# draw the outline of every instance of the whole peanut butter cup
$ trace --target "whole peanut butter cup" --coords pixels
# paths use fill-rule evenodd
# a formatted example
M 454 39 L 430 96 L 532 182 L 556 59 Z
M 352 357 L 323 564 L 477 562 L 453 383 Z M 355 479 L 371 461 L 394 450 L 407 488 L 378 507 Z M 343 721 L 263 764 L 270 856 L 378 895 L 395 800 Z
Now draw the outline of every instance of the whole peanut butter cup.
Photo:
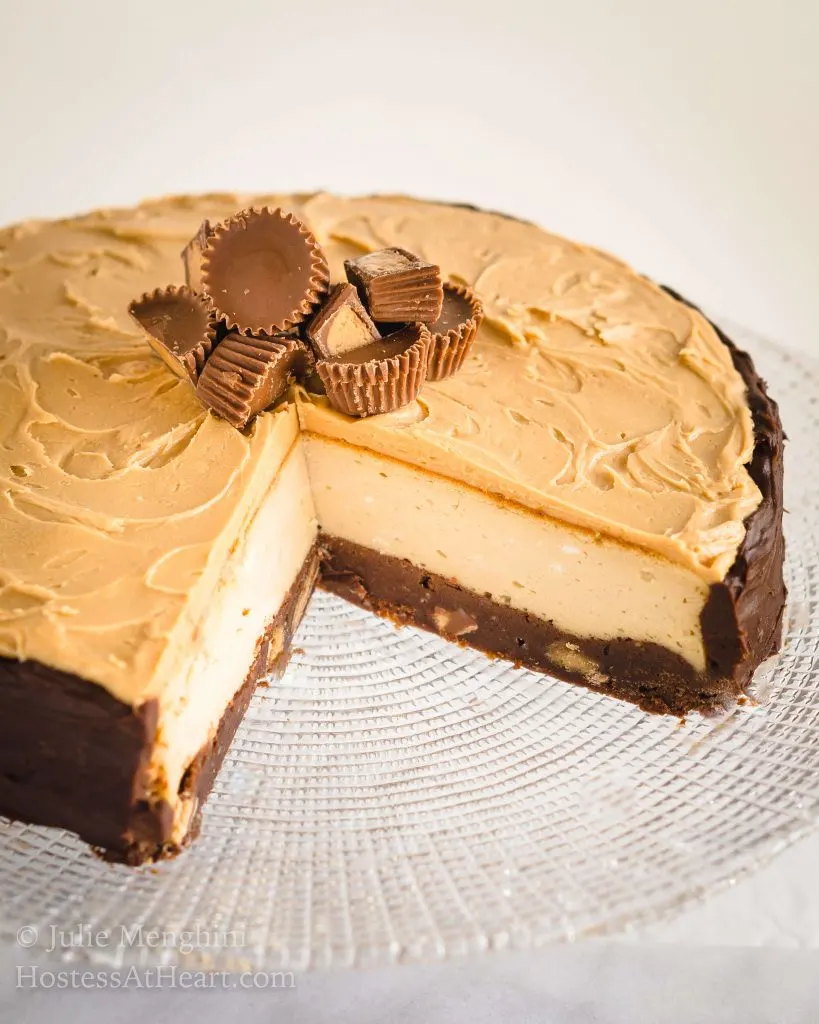
M 434 322 L 440 315 L 443 298 L 440 268 L 399 247 L 390 247 L 347 260 L 344 265 L 348 279 L 357 289 L 373 320 L 383 323 Z
M 298 218 L 281 210 L 265 208 L 243 211 L 211 229 L 202 256 L 203 288 L 218 318 L 224 320 L 228 328 L 246 334 L 275 334 L 289 330 L 309 316 L 329 286 L 329 272 L 326 259 L 314 236 Z
M 405 326 L 395 333 L 352 352 L 347 352 L 335 359 L 318 361 L 316 367 L 330 404 L 337 410 L 349 416 L 360 417 L 392 412 L 414 401 L 425 379 L 430 341 L 430 334 L 425 325 L 418 323 Z
M 203 291 L 202 259 L 203 253 L 213 229 L 209 220 L 204 220 L 195 235 L 182 251 L 181 256 L 184 264 L 186 283 L 191 290 L 199 293 Z
M 312 369 L 313 360 L 308 348 L 297 339 L 284 335 L 270 337 L 252 338 L 235 332 L 227 335 L 213 353 L 200 377 L 197 387 L 197 395 L 202 403 L 217 415 L 238 429 L 243 429 L 256 416 L 274 404 L 295 380 L 304 376 Z
M 469 353 L 484 315 L 481 302 L 469 288 L 458 284 L 443 283 L 443 302 L 440 317 L 429 325 L 431 340 L 427 373 L 427 380 L 435 382 L 445 379 L 458 371 Z
M 146 333 L 148 343 L 176 375 L 196 383 L 215 345 L 216 324 L 206 300 L 184 286 L 169 286 L 143 295 L 129 305 L 129 313 Z

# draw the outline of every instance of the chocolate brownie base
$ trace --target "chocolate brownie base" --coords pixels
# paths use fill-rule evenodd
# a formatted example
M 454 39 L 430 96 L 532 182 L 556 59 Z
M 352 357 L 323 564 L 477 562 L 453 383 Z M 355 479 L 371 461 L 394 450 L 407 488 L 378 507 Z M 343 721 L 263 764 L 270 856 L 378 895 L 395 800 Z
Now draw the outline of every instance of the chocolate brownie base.
M 158 708 L 154 699 L 136 709 L 115 699 L 100 686 L 37 663 L 0 658 L 0 814 L 10 818 L 64 828 L 105 851 L 106 857 L 136 865 L 176 854 L 198 834 L 202 807 L 259 680 L 270 674 L 280 675 L 287 663 L 290 641 L 314 587 L 318 566 L 315 550 L 305 562 L 278 615 L 269 623 L 245 680 L 224 713 L 214 737 L 187 768 L 179 793 L 194 802 L 190 822 L 182 843 L 172 841 L 172 811 L 168 801 L 145 792 L 145 776 L 158 729 Z
M 659 645 L 625 640 L 611 641 L 576 637 L 555 627 L 553 623 L 493 601 L 489 595 L 480 595 L 436 574 L 427 572 L 408 562 L 332 536 L 321 537 L 321 587 L 401 625 L 414 625 L 483 652 L 632 702 L 651 712 L 680 714 L 693 708 L 712 708 L 727 696 L 725 687 L 701 678 L 688 662 Z

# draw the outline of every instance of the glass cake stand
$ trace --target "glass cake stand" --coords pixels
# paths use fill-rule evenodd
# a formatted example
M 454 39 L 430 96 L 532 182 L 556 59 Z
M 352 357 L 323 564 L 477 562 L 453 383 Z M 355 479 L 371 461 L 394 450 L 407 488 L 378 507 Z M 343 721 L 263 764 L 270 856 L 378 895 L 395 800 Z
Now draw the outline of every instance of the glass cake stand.
M 394 626 L 324 593 L 314 595 L 284 680 L 257 693 L 210 797 L 200 841 L 176 861 L 138 870 L 108 865 L 66 832 L 0 821 L 0 934 L 40 947 L 50 943 L 53 927 L 66 937 L 85 927 L 65 958 L 123 965 L 175 964 L 220 969 L 298 969 L 425 960 L 506 947 L 519 947 L 620 930 L 654 921 L 751 871 L 815 826 L 819 815 L 819 554 L 815 529 L 819 499 L 812 446 L 819 440 L 819 366 L 729 325 L 729 335 L 751 351 L 780 406 L 789 439 L 786 478 L 789 606 L 784 649 L 756 678 L 757 706 L 738 708 L 718 719 L 651 717 L 624 703 L 459 648 L 424 632 Z

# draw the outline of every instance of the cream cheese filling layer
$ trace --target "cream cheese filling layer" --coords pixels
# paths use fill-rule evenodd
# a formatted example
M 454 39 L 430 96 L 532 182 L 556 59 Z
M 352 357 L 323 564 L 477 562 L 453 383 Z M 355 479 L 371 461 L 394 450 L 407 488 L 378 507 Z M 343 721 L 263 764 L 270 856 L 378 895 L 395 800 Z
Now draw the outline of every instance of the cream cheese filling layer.
M 320 529 L 326 533 L 405 560 L 509 606 L 553 622 L 559 628 L 580 637 L 619 638 L 656 643 L 680 655 L 699 671 L 705 670 L 705 652 L 699 620 L 710 586 L 693 572 L 647 552 L 578 529 L 468 487 L 365 450 L 314 435 L 305 435 L 307 464 Z
M 165 796 L 174 808 L 174 839 L 183 838 L 195 807 L 191 796 L 176 799 L 186 767 L 213 736 L 228 704 L 242 686 L 255 657 L 257 645 L 271 619 L 275 617 L 315 541 L 317 529 L 302 445 L 297 442 L 292 448 L 264 501 L 226 565 L 190 642 L 194 654 L 159 694 L 159 729 L 150 764 L 151 790 Z M 282 636 L 273 638 L 270 654 L 271 660 L 282 651 Z

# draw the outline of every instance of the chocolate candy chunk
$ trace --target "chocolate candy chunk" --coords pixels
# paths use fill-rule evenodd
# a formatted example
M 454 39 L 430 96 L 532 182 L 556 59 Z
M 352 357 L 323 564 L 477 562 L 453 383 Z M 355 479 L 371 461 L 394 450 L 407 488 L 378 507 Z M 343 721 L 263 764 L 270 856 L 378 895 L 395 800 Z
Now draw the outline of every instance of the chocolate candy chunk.
M 305 334 L 320 358 L 330 359 L 363 347 L 382 336 L 359 299 L 353 284 L 343 283 L 335 286 L 327 300 L 306 327 Z
M 459 370 L 471 348 L 483 317 L 483 306 L 470 289 L 461 285 L 445 283 L 443 287 L 443 303 L 440 317 L 428 327 L 432 337 L 427 374 L 427 379 L 431 381 L 443 380 Z
M 414 401 L 425 379 L 430 336 L 427 328 L 420 322 L 405 327 L 394 334 L 352 352 L 346 353 L 331 360 L 319 360 L 316 368 L 330 403 L 337 410 L 350 416 L 361 417 L 394 411 Z
M 478 630 L 478 623 L 472 616 L 462 609 L 447 609 L 436 606 L 433 611 L 433 620 L 439 632 L 446 637 L 458 638 Z
M 396 247 L 380 250 L 345 262 L 345 270 L 349 281 L 356 286 L 373 320 L 385 323 L 416 322 L 431 323 L 440 316 L 443 296 L 439 267 L 425 262 L 406 250 Z
M 218 318 L 224 320 L 228 328 L 247 334 L 275 334 L 289 330 L 309 316 L 329 286 L 329 272 L 325 257 L 315 238 L 301 221 L 279 209 L 265 208 L 245 210 L 213 228 L 207 240 L 202 258 L 204 290 Z
M 202 270 L 202 254 L 213 231 L 212 226 L 208 220 L 204 220 L 194 237 L 183 250 L 181 254 L 184 266 L 187 286 L 193 291 L 199 293 L 203 291 Z
M 177 376 L 191 380 L 195 384 L 215 344 L 216 325 L 205 300 L 186 287 L 169 286 L 144 295 L 130 304 L 129 313 L 146 333 L 149 344 Z
M 312 368 L 312 358 L 306 346 L 292 336 L 282 335 L 272 337 L 250 338 L 235 332 L 228 335 L 215 350 L 199 379 L 197 394 L 202 403 L 220 417 L 241 430 L 257 415 L 275 403 L 295 379 L 306 374 Z

